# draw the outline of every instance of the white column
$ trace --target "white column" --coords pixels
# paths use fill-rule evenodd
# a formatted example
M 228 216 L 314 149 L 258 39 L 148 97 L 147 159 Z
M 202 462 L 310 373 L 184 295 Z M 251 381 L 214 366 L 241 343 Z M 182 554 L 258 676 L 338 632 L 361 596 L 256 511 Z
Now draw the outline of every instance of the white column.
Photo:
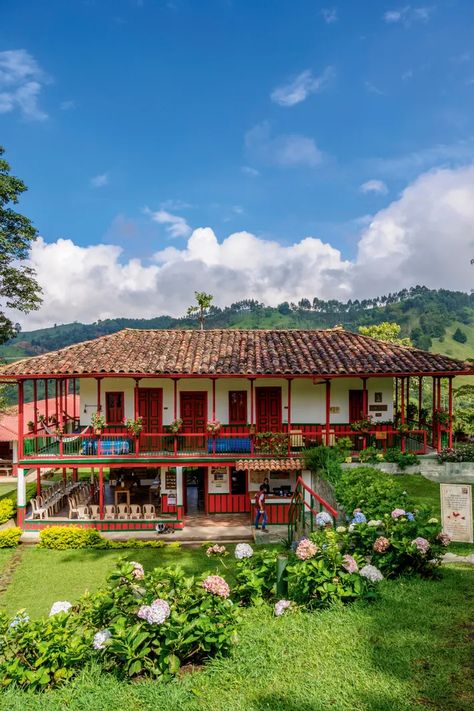
M 17 476 L 17 507 L 25 507 L 26 503 L 26 497 L 25 474 L 25 470 L 19 466 Z
M 178 506 L 183 506 L 183 467 L 176 467 L 176 502 Z

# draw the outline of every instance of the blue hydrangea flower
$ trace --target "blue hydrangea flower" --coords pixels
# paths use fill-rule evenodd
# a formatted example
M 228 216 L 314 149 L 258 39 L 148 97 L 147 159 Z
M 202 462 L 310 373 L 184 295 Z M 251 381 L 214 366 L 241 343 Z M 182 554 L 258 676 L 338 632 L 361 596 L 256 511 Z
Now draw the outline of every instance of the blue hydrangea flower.
M 362 512 L 358 511 L 359 512 L 354 513 L 352 520 L 352 524 L 357 524 L 366 523 L 367 521 L 366 517 Z
M 405 514 L 408 521 L 414 521 L 415 517 L 413 513 L 409 512 L 408 512 Z

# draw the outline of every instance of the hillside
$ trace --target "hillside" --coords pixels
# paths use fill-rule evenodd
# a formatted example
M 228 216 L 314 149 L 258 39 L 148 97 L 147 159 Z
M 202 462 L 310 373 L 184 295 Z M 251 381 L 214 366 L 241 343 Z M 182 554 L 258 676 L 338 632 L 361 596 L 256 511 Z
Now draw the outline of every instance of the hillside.
M 394 294 L 390 294 L 372 299 L 341 302 L 335 300 L 303 299 L 296 303 L 283 302 L 276 307 L 268 307 L 254 300 L 245 300 L 224 308 L 212 307 L 206 319 L 206 328 L 328 328 L 339 324 L 350 330 L 357 331 L 359 326 L 379 323 L 383 321 L 395 321 L 401 325 L 402 335 L 410 337 L 415 346 L 461 359 L 474 358 L 474 294 L 444 290 L 432 290 L 418 286 Z M 7 362 L 23 357 L 61 348 L 70 344 L 112 333 L 125 328 L 197 328 L 196 320 L 188 317 L 178 318 L 160 316 L 152 319 L 132 319 L 124 318 L 103 320 L 91 324 L 71 323 L 33 331 L 19 333 L 17 337 L 0 347 L 0 359 Z M 463 342 L 452 338 L 456 334 Z

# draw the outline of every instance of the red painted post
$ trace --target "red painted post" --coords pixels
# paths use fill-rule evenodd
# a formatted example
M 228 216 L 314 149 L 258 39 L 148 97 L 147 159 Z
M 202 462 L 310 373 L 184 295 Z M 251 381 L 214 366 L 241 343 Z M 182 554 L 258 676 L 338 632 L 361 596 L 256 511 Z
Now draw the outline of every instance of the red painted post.
M 49 383 L 48 379 L 44 379 L 44 387 L 45 407 L 45 416 L 46 424 L 48 423 L 49 411 L 49 403 L 48 401 L 49 389 L 48 385 Z
M 104 517 L 104 485 L 103 472 L 103 468 L 101 465 L 99 468 L 99 513 L 101 521 Z
M 423 407 L 423 380 L 422 376 L 419 376 L 418 383 L 418 422 L 419 428 L 421 425 L 421 411 Z
M 448 407 L 449 419 L 448 442 L 448 447 L 452 449 L 453 439 L 453 421 L 452 423 L 453 415 L 453 377 L 451 376 L 448 380 Z
M 216 378 L 212 378 L 212 418 L 214 422 L 216 418 Z
M 409 375 L 406 379 L 406 422 L 409 423 L 409 413 L 410 393 L 410 378 Z
M 24 383 L 22 379 L 18 383 L 18 456 L 19 460 L 23 459 L 24 453 Z
M 38 467 L 37 469 L 37 473 L 36 482 L 37 482 L 36 493 L 37 496 L 41 496 L 41 468 Z
M 96 378 L 97 382 L 97 412 L 100 413 L 101 411 L 101 378 Z
M 76 426 L 77 408 L 77 404 L 76 400 L 77 400 L 76 386 L 77 382 L 75 378 L 73 380 L 72 378 L 73 392 L 73 417 L 74 427 Z
M 291 454 L 291 434 L 290 436 L 291 428 L 291 410 L 292 382 L 292 378 L 287 378 L 288 388 L 287 410 L 287 414 L 288 444 L 288 453 Z
M 250 382 L 250 424 L 251 428 L 250 439 L 250 452 L 252 456 L 254 453 L 254 435 L 252 431 L 254 427 L 255 423 L 254 410 L 254 378 L 249 378 Z
M 437 377 L 433 376 L 432 381 L 432 446 L 435 447 L 436 443 L 436 431 L 437 427 L 436 420 L 437 420 L 436 415 L 436 378 Z
M 404 379 L 402 376 L 400 386 L 401 401 L 400 403 L 401 419 L 401 425 L 405 425 L 405 394 Z M 401 448 L 400 446 L 402 452 L 405 452 L 406 446 L 405 438 L 402 433 L 400 442 Z
M 330 401 L 331 389 L 331 383 L 330 379 L 326 379 L 325 383 L 326 413 L 326 435 L 325 433 L 326 446 L 330 445 L 330 406 L 331 399 Z
M 58 385 L 58 379 L 56 378 L 54 382 L 55 382 L 55 414 L 56 424 L 58 424 L 59 420 L 59 412 Z
M 62 475 L 63 483 L 66 484 L 67 480 L 67 470 L 64 466 L 62 469 Z
M 33 418 L 34 428 L 33 430 L 35 435 L 37 435 L 38 413 L 38 408 L 37 385 L 37 381 L 35 378 L 33 381 Z
M 396 421 L 399 410 L 398 405 L 398 394 L 399 386 L 398 377 L 395 377 L 395 416 L 394 420 Z

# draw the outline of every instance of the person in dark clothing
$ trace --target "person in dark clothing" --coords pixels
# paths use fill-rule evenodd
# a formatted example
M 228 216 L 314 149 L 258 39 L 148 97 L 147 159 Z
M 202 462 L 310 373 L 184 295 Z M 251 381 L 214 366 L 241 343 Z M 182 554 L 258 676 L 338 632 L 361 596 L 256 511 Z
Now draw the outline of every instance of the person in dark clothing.
M 265 494 L 265 496 L 268 496 L 270 494 L 270 490 L 269 479 L 266 477 L 265 476 L 263 483 Z
M 265 509 L 265 484 L 261 484 L 259 490 L 255 496 L 255 529 L 258 530 L 259 526 L 260 516 L 262 519 L 261 524 L 261 528 L 262 532 L 266 532 L 267 515 Z

